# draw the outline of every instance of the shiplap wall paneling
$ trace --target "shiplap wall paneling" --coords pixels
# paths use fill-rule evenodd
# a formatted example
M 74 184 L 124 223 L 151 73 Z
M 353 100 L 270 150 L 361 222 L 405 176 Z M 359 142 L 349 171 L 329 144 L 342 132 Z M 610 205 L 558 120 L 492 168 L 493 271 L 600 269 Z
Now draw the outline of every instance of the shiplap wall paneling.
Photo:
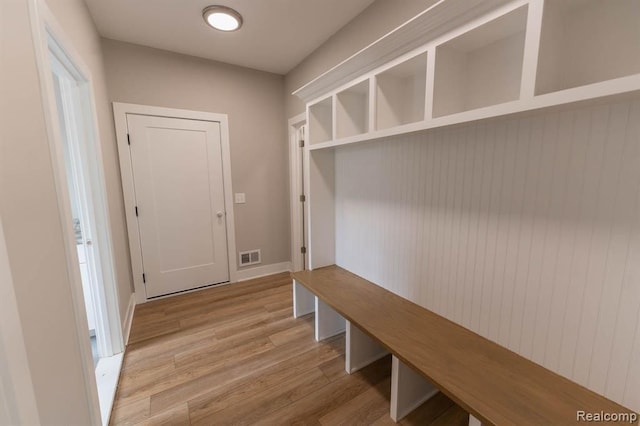
M 638 412 L 640 406 L 640 100 L 634 99 L 553 111 L 543 111 L 516 118 L 504 118 L 340 148 L 335 152 L 335 263 L 456 322 Z
M 308 237 L 307 239 L 308 249 L 309 269 L 318 268 L 335 264 L 335 197 L 335 159 L 334 150 L 310 151 L 306 149 L 305 154 L 305 169 L 306 173 L 305 186 L 305 193 L 310 195 L 306 200 Z

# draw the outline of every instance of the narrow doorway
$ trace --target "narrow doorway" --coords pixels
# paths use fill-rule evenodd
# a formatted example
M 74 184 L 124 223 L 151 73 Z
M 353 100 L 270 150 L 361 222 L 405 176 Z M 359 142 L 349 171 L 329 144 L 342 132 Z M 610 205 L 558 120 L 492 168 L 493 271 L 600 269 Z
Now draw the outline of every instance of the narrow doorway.
M 66 218 L 70 222 L 76 249 L 87 321 L 86 337 L 90 342 L 102 421 L 106 424 L 115 392 L 123 351 L 122 333 L 118 310 L 115 304 L 117 297 L 111 253 L 110 236 L 104 199 L 105 191 L 97 158 L 96 130 L 93 119 L 93 103 L 88 81 L 53 38 L 48 38 L 48 56 L 51 74 L 61 157 L 59 166 L 66 182 L 66 194 L 62 190 L 62 197 L 69 213 Z
M 306 114 L 301 114 L 288 120 L 289 132 L 290 194 L 291 236 L 291 250 L 292 270 L 297 271 L 307 269 L 306 213 L 306 190 L 304 182 L 305 166 L 305 138 L 307 129 L 306 118 Z
M 300 126 L 298 130 L 298 137 L 300 149 L 298 159 L 300 163 L 300 174 L 298 178 L 302 191 L 301 200 L 301 211 L 298 213 L 301 221 L 301 231 L 300 242 L 301 246 L 302 270 L 307 270 L 307 255 L 306 232 L 306 219 L 305 221 L 306 213 L 306 192 L 304 184 L 304 175 L 305 171 L 304 166 L 304 148 L 306 139 L 307 127 L 306 122 Z

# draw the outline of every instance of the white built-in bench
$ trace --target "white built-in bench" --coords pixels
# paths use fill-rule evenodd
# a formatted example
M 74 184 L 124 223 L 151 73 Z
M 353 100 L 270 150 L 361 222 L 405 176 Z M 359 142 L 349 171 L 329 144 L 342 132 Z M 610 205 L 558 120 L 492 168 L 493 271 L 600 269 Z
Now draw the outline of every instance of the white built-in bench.
M 633 413 L 629 410 L 477 334 L 337 266 L 331 266 L 309 271 L 293 273 L 294 313 L 296 317 L 315 312 L 315 334 L 318 341 L 346 331 L 345 366 L 347 372 L 351 373 L 390 353 L 392 353 L 391 416 L 394 421 L 398 421 L 440 390 L 470 414 L 470 424 L 501 425 L 518 425 L 535 424 L 556 425 L 577 423 L 579 412 L 594 413 Z M 621 424 L 630 424 L 622 419 Z

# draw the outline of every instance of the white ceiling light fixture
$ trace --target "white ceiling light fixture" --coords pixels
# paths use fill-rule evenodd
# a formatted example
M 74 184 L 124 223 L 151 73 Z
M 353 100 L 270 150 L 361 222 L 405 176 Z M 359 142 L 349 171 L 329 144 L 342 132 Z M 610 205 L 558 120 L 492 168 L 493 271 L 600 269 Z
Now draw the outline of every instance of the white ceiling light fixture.
M 222 31 L 229 32 L 238 30 L 242 26 L 243 20 L 241 14 L 234 10 L 226 6 L 214 5 L 206 7 L 203 11 L 203 17 L 206 23 L 215 29 Z

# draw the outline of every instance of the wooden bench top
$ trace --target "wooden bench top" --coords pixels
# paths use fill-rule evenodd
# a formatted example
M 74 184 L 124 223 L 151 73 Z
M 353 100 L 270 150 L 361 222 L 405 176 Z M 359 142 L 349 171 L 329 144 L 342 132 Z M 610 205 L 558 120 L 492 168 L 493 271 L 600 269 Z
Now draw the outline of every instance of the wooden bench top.
M 420 372 L 434 385 L 463 408 L 486 424 L 505 425 L 546 424 L 550 425 L 575 424 L 579 409 L 591 413 L 630 413 L 628 409 L 593 392 L 475 333 L 337 266 L 330 266 L 311 271 L 293 272 L 293 278 L 408 365 Z

